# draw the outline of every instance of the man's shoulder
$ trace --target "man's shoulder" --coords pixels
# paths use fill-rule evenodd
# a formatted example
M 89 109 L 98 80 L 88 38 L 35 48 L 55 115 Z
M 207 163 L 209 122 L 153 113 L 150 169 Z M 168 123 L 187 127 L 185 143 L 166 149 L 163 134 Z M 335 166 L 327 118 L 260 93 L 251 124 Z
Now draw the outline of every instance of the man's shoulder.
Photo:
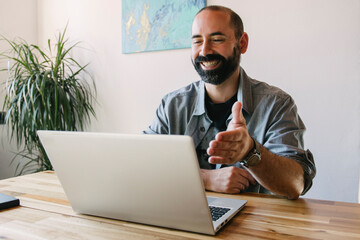
M 161 106 L 162 110 L 169 120 L 169 121 L 174 123 L 174 126 L 185 125 L 190 119 L 195 110 L 199 107 L 199 99 L 201 99 L 199 96 L 203 94 L 204 89 L 202 88 L 203 84 L 200 82 L 194 82 L 186 86 L 171 92 L 165 95 L 162 100 Z
M 250 113 L 256 112 L 256 109 L 266 109 L 270 111 L 274 110 L 274 108 L 278 109 L 279 107 L 293 105 L 294 101 L 290 95 L 286 92 L 280 88 L 272 85 L 268 83 L 254 79 L 246 75 L 246 74 L 243 70 L 242 81 L 242 97 L 245 109 Z
M 248 87 L 252 90 L 248 92 L 251 92 L 254 97 L 268 97 L 272 98 L 287 99 L 292 97 L 285 91 L 278 87 L 265 82 L 261 81 L 248 77 L 247 80 Z
M 189 84 L 188 85 L 178 89 L 170 92 L 165 95 L 163 99 L 166 101 L 172 101 L 176 99 L 192 98 L 197 96 L 199 93 L 201 85 L 201 83 L 200 81 L 196 81 Z

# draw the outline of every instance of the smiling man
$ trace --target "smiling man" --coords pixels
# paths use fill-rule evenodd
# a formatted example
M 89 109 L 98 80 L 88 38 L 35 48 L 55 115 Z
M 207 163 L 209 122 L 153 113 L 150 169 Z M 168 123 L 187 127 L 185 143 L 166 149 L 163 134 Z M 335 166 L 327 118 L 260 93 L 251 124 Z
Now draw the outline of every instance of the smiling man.
M 195 144 L 204 185 L 207 190 L 226 193 L 255 192 L 276 194 L 295 199 L 309 190 L 316 171 L 313 157 L 309 150 L 305 151 L 303 145 L 303 135 L 305 131 L 305 127 L 298 114 L 296 106 L 292 98 L 280 89 L 250 78 L 240 66 L 241 55 L 247 51 L 249 38 L 243 27 L 242 19 L 230 9 L 220 6 L 208 6 L 199 11 L 195 17 L 192 28 L 192 63 L 202 79 L 183 88 L 168 94 L 164 97 L 156 113 L 156 117 L 153 122 L 144 133 L 155 134 L 175 134 L 192 136 Z

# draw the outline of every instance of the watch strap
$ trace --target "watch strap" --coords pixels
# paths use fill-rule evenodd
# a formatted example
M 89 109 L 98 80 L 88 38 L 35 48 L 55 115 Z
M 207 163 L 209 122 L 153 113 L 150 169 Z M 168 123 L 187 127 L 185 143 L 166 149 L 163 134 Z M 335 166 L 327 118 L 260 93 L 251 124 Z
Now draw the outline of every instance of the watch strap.
M 255 166 L 260 162 L 261 158 L 260 146 L 259 143 L 252 138 L 254 142 L 254 147 L 251 149 L 247 155 L 241 162 L 245 167 Z

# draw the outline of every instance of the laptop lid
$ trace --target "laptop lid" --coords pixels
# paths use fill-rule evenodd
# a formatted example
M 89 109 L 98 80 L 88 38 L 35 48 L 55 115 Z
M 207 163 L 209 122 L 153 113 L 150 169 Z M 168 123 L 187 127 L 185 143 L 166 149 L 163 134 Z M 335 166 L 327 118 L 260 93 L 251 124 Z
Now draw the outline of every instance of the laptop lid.
M 38 135 L 62 185 L 73 210 L 78 213 L 117 219 L 208 234 L 215 234 L 214 228 L 200 174 L 199 167 L 192 138 L 188 136 L 160 135 L 141 135 L 52 131 L 38 131 Z

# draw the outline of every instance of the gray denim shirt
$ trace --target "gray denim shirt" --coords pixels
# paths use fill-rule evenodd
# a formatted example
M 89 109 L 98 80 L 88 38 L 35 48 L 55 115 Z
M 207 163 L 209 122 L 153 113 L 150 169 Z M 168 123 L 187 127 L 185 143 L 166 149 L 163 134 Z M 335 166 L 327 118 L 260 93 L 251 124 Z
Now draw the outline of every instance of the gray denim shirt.
M 275 154 L 286 157 L 298 162 L 303 167 L 304 171 L 305 186 L 302 194 L 304 194 L 310 189 L 316 170 L 312 154 L 309 150 L 304 151 L 303 139 L 303 135 L 305 131 L 305 127 L 297 112 L 297 108 L 292 97 L 280 89 L 249 77 L 241 67 L 239 85 L 237 98 L 243 105 L 243 114 L 245 118 L 250 136 L 266 148 Z M 163 134 L 188 135 L 193 138 L 195 147 L 197 147 L 205 138 L 209 143 L 212 139 L 207 136 L 215 136 L 217 130 L 212 126 L 212 122 L 206 113 L 205 102 L 205 87 L 203 81 L 198 81 L 178 90 L 172 92 L 166 95 L 162 100 L 160 105 L 156 111 L 156 117 L 152 123 L 144 133 L 149 134 Z M 257 186 L 251 186 L 247 191 L 252 192 L 271 193 L 257 183 Z M 226 123 L 227 125 L 231 120 L 233 115 L 230 115 Z M 241 163 L 236 163 L 235 166 L 242 167 Z M 216 168 L 225 167 L 222 165 L 218 164 Z

